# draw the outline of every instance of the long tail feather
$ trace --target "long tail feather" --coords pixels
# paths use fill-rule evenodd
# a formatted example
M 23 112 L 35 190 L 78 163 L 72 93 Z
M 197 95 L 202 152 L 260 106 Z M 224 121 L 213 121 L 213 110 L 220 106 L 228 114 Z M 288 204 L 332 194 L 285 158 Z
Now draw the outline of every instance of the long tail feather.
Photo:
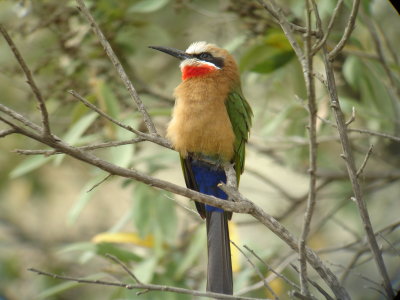
M 207 286 L 207 291 L 233 295 L 233 286 L 231 260 L 230 243 L 228 225 L 228 221 L 226 213 L 217 211 L 206 211 L 206 222 L 208 243 L 208 263 Z

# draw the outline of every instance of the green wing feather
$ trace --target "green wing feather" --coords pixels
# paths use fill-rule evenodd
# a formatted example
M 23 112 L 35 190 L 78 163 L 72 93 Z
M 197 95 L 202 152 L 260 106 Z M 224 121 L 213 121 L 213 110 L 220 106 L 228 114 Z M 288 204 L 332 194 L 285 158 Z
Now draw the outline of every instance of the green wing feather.
M 243 172 L 244 168 L 245 154 L 245 145 L 248 139 L 249 135 L 250 128 L 252 124 L 252 120 L 253 114 L 252 110 L 250 106 L 244 97 L 239 84 L 238 88 L 234 89 L 229 95 L 225 103 L 227 110 L 233 129 L 235 136 L 233 164 L 234 162 L 238 184 L 240 176 Z

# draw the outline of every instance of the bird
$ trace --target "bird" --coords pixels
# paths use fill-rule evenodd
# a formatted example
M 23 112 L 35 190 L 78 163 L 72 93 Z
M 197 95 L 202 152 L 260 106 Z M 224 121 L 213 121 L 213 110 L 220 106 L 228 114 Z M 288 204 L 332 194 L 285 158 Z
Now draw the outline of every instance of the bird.
M 227 179 L 224 169 L 224 164 L 228 163 L 232 164 L 236 174 L 237 184 L 244 169 L 245 155 L 245 145 L 248 140 L 253 114 L 251 107 L 243 95 L 238 68 L 234 58 L 228 51 L 213 44 L 202 41 L 192 43 L 185 51 L 169 47 L 149 46 L 151 48 L 165 53 L 179 59 L 182 81 L 174 90 L 175 103 L 171 120 L 168 125 L 166 136 L 170 141 L 174 149 L 179 153 L 186 186 L 193 190 L 225 200 L 229 200 L 227 194 L 217 186 L 221 183 L 226 183 Z M 208 255 L 207 278 L 207 291 L 231 295 L 233 291 L 233 285 L 228 221 L 233 214 L 213 206 L 195 202 L 198 213 L 206 222 Z

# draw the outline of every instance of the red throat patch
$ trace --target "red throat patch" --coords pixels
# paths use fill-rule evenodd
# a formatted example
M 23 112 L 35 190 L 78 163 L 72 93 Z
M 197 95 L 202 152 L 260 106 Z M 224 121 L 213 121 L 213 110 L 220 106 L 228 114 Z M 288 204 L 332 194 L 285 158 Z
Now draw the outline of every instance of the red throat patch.
M 216 68 L 210 65 L 204 64 L 199 66 L 194 66 L 186 65 L 182 70 L 182 80 L 185 80 L 189 78 L 199 76 L 204 75 L 213 71 L 217 69 Z

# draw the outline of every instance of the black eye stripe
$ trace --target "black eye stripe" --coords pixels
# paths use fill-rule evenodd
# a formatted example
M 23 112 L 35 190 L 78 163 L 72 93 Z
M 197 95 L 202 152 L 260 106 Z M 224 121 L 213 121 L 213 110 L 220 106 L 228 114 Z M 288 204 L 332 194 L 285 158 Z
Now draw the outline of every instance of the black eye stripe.
M 220 68 L 223 68 L 224 64 L 224 62 L 223 58 L 219 57 L 214 57 L 211 53 L 207 52 L 203 52 L 201 53 L 193 55 L 200 60 L 204 61 L 209 62 Z

